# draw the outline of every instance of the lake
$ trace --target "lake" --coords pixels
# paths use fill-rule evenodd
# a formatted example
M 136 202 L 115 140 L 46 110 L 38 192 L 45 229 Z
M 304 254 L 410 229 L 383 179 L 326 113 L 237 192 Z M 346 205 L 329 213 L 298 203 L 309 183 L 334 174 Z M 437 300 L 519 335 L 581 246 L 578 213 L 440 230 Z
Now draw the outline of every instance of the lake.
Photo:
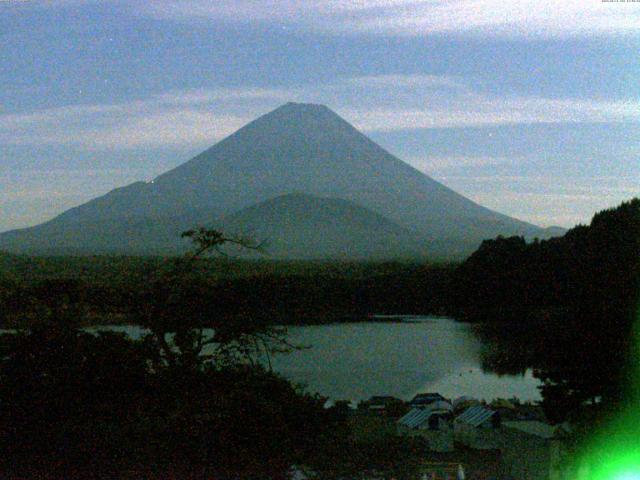
M 475 337 L 471 325 L 445 318 L 425 317 L 401 317 L 393 322 L 367 322 L 293 327 L 289 327 L 289 339 L 292 343 L 310 347 L 285 355 L 278 355 L 273 360 L 273 368 L 294 382 L 304 383 L 310 392 L 318 392 L 334 400 L 347 399 L 358 401 L 374 395 L 390 395 L 409 400 L 415 393 L 428 391 L 437 392 L 449 398 L 465 395 L 480 399 L 509 398 L 516 396 L 522 400 L 539 400 L 538 381 L 529 369 L 522 375 L 497 375 L 481 369 L 481 341 Z M 140 331 L 134 327 L 120 327 L 134 336 L 139 336 Z

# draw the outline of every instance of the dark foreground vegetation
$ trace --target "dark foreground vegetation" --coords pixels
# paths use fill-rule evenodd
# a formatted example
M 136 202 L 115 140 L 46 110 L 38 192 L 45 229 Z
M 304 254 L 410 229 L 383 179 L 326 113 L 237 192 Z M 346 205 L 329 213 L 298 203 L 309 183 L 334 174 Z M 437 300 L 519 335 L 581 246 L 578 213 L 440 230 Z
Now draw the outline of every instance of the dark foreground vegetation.
M 197 252 L 149 275 L 143 292 L 136 295 L 137 304 L 131 317 L 150 331 L 139 341 L 114 332 L 90 333 L 78 327 L 87 323 L 85 306 L 66 289 L 49 290 L 49 296 L 29 305 L 18 331 L 0 337 L 0 477 L 7 478 L 65 479 L 70 478 L 196 478 L 200 479 L 289 478 L 293 470 L 304 471 L 308 478 L 355 478 L 366 472 L 402 478 L 415 472 L 420 452 L 424 453 L 424 443 L 392 437 L 361 441 L 353 437 L 343 404 L 325 409 L 326 398 L 308 393 L 271 371 L 268 364 L 270 355 L 297 347 L 288 343 L 284 329 L 252 317 L 211 317 L 212 305 L 206 302 L 216 293 L 197 281 L 199 255 L 214 246 L 231 241 L 212 231 L 191 232 Z M 213 336 L 204 333 L 204 327 L 213 327 Z
M 631 376 L 638 363 L 638 336 L 634 331 L 640 298 L 640 200 L 636 199 L 595 215 L 590 225 L 574 227 L 562 237 L 528 244 L 521 238 L 500 238 L 485 242 L 456 272 L 453 302 L 458 318 L 483 322 L 485 339 L 493 346 L 486 357 L 487 367 L 506 371 L 534 366 L 536 375 L 545 382 L 542 392 L 549 416 L 557 422 L 580 413 L 588 403 L 599 409 L 619 410 L 624 402 L 635 401 L 630 390 L 634 382 Z
M 640 292 L 640 199 L 597 214 L 590 225 L 576 227 L 560 238 L 529 243 L 518 237 L 488 240 L 462 265 L 362 264 L 236 262 L 199 258 L 209 249 L 228 240 L 213 231 L 190 232 L 197 254 L 181 260 L 98 258 L 33 259 L 3 255 L 0 285 L 0 322 L 19 331 L 2 337 L 0 367 L 0 473 L 3 478 L 154 478 L 285 478 L 293 465 L 324 478 L 355 478 L 367 471 L 400 478 L 413 474 L 424 445 L 390 437 L 379 443 L 355 441 L 342 408 L 323 409 L 324 399 L 301 390 L 269 370 L 269 355 L 291 349 L 281 324 L 366 319 L 373 313 L 445 313 L 475 323 L 487 346 L 484 358 L 487 369 L 511 374 L 532 367 L 543 382 L 543 403 L 550 419 L 597 427 L 597 421 L 635 401 L 629 376 L 638 359 L 637 340 L 633 332 Z M 133 323 L 147 327 L 150 333 L 137 342 L 114 333 L 91 334 L 80 329 L 83 325 Z M 214 338 L 206 337 L 204 327 L 214 328 Z
M 250 361 L 251 353 L 240 353 L 231 341 L 218 349 L 216 361 L 205 361 L 206 356 L 193 357 L 194 342 L 175 349 L 172 362 L 152 336 L 138 343 L 114 333 L 88 334 L 72 328 L 48 326 L 32 330 L 29 334 L 4 338 L 5 355 L 1 369 L 0 475 L 5 478 L 67 479 L 72 478 L 216 478 L 287 478 L 296 464 L 313 478 L 355 478 L 363 472 L 382 471 L 397 478 L 412 472 L 421 444 L 390 438 L 384 441 L 357 442 L 353 440 L 344 412 L 339 408 L 324 409 L 324 398 L 305 393 L 282 378 Z M 231 362 L 231 350 L 238 356 Z

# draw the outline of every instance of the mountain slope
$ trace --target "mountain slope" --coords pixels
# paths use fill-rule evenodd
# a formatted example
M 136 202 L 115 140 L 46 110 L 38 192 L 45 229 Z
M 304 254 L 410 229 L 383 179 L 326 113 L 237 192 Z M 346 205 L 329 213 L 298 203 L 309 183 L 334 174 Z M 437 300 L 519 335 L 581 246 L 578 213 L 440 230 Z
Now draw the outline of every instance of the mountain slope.
M 483 239 L 503 235 L 544 236 L 542 229 L 487 209 L 467 199 L 413 168 L 387 152 L 326 107 L 306 104 L 287 104 L 252 122 L 191 160 L 148 183 L 139 182 L 119 189 L 66 212 L 49 222 L 33 228 L 0 235 L 0 247 L 10 251 L 35 253 L 70 252 L 103 253 L 127 253 L 176 252 L 181 242 L 172 238 L 182 229 L 198 224 L 208 224 L 265 200 L 294 192 L 348 200 L 379 214 L 426 239 L 431 256 L 461 255 L 472 252 Z
M 312 196 L 304 194 L 290 194 L 274 198 L 242 210 L 226 219 L 222 225 L 224 231 L 251 235 L 255 240 L 266 241 L 266 251 L 269 258 L 310 259 L 360 259 L 415 258 L 426 257 L 426 246 L 419 236 L 376 213 L 345 200 Z

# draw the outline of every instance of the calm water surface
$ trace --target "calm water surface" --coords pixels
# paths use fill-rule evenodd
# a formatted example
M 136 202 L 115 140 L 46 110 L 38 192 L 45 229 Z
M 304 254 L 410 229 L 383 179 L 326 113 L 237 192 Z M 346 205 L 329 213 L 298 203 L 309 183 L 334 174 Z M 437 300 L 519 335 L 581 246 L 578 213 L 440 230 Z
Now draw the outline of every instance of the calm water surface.
M 343 399 L 360 400 L 375 395 L 390 395 L 409 400 L 416 392 L 435 391 L 449 398 L 465 395 L 486 399 L 518 397 L 523 400 L 539 400 L 540 396 L 537 388 L 539 381 L 532 376 L 531 371 L 519 376 L 502 376 L 482 371 L 480 357 L 481 343 L 473 334 L 471 326 L 444 318 L 412 317 L 406 322 L 351 323 L 313 326 L 289 327 L 289 340 L 295 344 L 310 347 L 287 355 L 278 355 L 273 360 L 274 369 L 295 382 L 306 384 L 309 391 L 318 392 L 334 400 Z M 136 337 L 141 333 L 136 327 L 121 327 Z
M 375 395 L 390 395 L 409 400 L 415 393 L 427 391 L 438 392 L 449 398 L 465 395 L 489 400 L 500 397 L 507 398 L 515 396 L 523 400 L 539 400 L 540 396 L 537 387 L 539 383 L 528 370 L 523 376 L 502 376 L 482 371 L 480 364 L 481 343 L 474 335 L 469 325 L 442 318 L 412 318 L 411 323 L 360 323 L 296 327 L 289 328 L 289 337 L 292 342 L 310 346 L 311 348 L 275 358 L 273 368 L 292 380 L 307 384 L 310 391 L 317 391 L 335 400 L 344 399 L 360 400 Z

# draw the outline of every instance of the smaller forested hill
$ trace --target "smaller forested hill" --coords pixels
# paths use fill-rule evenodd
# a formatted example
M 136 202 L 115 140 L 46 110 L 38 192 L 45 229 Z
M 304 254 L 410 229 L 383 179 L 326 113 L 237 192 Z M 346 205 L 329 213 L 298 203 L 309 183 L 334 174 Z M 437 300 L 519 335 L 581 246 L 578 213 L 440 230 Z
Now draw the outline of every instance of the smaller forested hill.
M 242 210 L 225 221 L 222 230 L 226 232 L 249 233 L 256 240 L 266 242 L 265 249 L 267 258 L 320 259 L 362 259 L 372 260 L 390 258 L 426 258 L 428 254 L 427 243 L 416 234 L 381 215 L 373 211 L 346 200 L 334 198 L 326 198 L 298 193 L 280 196 Z

